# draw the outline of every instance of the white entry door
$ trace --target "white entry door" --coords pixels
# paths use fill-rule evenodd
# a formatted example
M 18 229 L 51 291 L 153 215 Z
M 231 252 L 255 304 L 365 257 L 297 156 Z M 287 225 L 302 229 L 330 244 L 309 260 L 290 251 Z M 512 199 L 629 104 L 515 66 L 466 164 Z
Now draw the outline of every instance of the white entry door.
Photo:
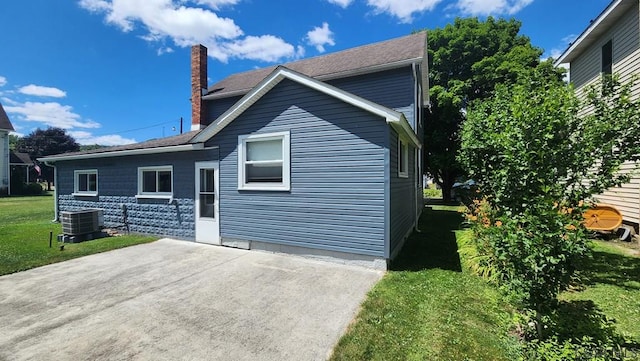
M 206 243 L 220 245 L 219 216 L 219 163 L 217 162 L 196 162 L 195 173 L 195 234 L 196 242 Z

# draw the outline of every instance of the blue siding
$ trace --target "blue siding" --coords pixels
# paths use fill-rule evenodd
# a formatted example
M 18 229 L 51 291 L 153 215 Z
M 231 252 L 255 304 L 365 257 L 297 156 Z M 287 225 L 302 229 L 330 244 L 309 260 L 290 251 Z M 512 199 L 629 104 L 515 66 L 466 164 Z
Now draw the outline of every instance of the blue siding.
M 105 227 L 124 227 L 124 219 L 123 204 L 127 210 L 129 228 L 132 232 L 176 237 L 186 239 L 194 239 L 195 235 L 194 213 L 195 161 L 217 160 L 217 150 L 149 155 L 103 158 L 94 160 L 66 161 L 56 163 L 58 179 L 57 188 L 60 211 L 70 211 L 88 208 L 100 208 L 104 210 Z M 167 200 L 144 199 L 136 199 L 138 166 L 164 166 L 173 165 L 174 202 L 169 205 Z M 98 169 L 98 196 L 73 196 L 74 186 L 74 170 Z
M 338 79 L 327 81 L 327 83 L 376 103 L 403 113 L 414 129 L 415 122 L 414 118 L 415 108 L 415 79 L 414 79 L 411 66 L 406 67 L 351 77 Z
M 205 124 L 210 124 L 221 115 L 237 102 L 243 96 L 236 96 L 227 98 L 212 100 L 206 102 L 206 115 L 207 123 Z
M 409 145 L 408 178 L 400 178 L 398 175 L 398 134 L 392 130 L 389 130 L 390 134 L 390 216 L 390 254 L 392 254 L 397 246 L 400 245 L 404 237 L 413 228 L 415 217 L 415 213 L 414 198 L 416 193 L 414 188 L 415 176 L 415 165 L 414 148 Z
M 289 80 L 284 80 L 209 142 L 220 147 L 220 226 L 222 238 L 237 239 L 361 254 L 383 257 L 385 236 L 384 163 L 385 139 L 388 126 L 383 119 Z M 237 191 L 237 144 L 239 135 L 290 130 L 291 144 L 291 190 L 287 192 L 277 191 Z
M 404 113 L 404 115 L 415 130 L 415 121 L 414 117 L 415 109 L 415 95 L 414 91 L 415 83 L 411 66 L 408 66 L 403 68 L 395 69 L 362 75 L 337 79 L 327 81 L 327 83 L 346 91 L 387 107 Z M 239 100 L 241 96 L 227 98 L 214 100 L 207 102 L 207 120 L 209 124 L 218 117 Z

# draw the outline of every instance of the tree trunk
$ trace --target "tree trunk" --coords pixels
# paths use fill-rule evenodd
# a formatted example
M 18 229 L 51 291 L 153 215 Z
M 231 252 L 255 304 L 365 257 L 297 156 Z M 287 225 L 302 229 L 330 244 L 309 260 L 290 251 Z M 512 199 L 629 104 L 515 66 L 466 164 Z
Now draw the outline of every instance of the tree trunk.
M 538 339 L 542 341 L 543 335 L 542 315 L 540 309 L 540 307 L 539 306 L 536 311 L 536 322 L 535 320 L 537 335 L 538 333 Z
M 442 190 L 443 200 L 443 201 L 448 202 L 452 201 L 451 193 L 452 187 L 455 182 L 455 178 L 452 174 L 451 172 L 442 172 L 441 175 L 441 180 L 439 184 Z
M 452 183 L 448 182 L 443 182 L 443 184 L 441 185 L 443 197 L 443 200 L 447 202 L 453 201 L 452 196 L 451 198 Z

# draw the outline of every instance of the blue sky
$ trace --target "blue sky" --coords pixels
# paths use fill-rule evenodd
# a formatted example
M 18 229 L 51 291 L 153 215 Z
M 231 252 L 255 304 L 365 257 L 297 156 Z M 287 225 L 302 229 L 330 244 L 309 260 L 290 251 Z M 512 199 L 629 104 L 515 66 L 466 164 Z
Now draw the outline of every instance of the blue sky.
M 269 0 L 3 0 L 0 21 L 4 29 L 0 37 L 0 99 L 19 135 L 25 135 L 40 127 L 54 126 L 64 128 L 82 144 L 122 144 L 178 134 L 180 117 L 184 117 L 184 130 L 190 127 L 190 46 L 201 42 L 209 48 L 209 76 L 211 84 L 232 73 L 337 51 L 356 46 L 402 36 L 419 29 L 442 27 L 457 17 L 476 16 L 514 17 L 523 23 L 521 33 L 530 37 L 533 44 L 545 50 L 545 57 L 557 55 L 609 4 L 608 0 Z

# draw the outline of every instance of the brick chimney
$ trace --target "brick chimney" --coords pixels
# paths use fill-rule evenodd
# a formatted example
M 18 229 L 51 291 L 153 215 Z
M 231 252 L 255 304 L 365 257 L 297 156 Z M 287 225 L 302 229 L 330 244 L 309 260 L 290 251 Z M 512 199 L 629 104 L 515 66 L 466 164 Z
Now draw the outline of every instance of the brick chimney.
M 202 100 L 203 90 L 207 90 L 207 48 L 202 45 L 196 45 L 191 48 L 191 101 L 192 109 L 191 130 L 198 130 L 206 127 L 206 103 Z

